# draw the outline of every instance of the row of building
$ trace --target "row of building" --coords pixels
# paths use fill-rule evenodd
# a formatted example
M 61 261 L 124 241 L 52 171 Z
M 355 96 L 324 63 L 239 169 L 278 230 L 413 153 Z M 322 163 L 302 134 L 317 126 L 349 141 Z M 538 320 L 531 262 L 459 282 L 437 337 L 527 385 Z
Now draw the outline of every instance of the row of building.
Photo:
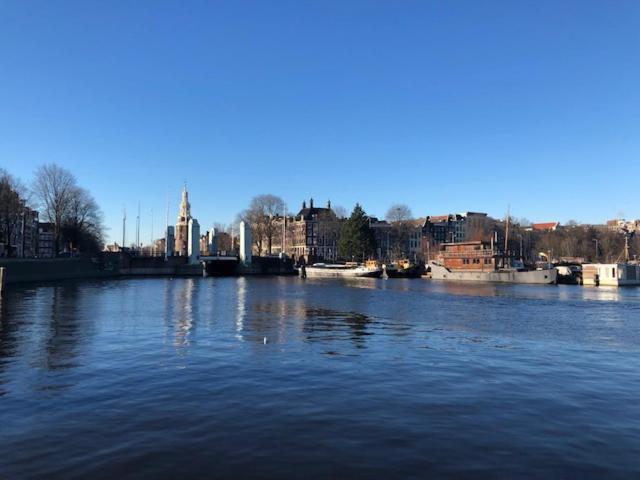
M 50 258 L 54 257 L 54 227 L 53 223 L 39 221 L 39 212 L 35 210 L 25 207 L 18 222 L 11 231 L 8 242 L 2 241 L 7 237 L 1 230 L 0 233 L 0 251 L 0 257 L 31 258 Z
M 368 220 L 376 245 L 375 257 L 382 260 L 403 256 L 414 260 L 425 260 L 435 253 L 438 246 L 444 243 L 455 243 L 486 239 L 491 235 L 496 221 L 485 213 L 479 212 L 462 213 L 423 217 L 402 222 L 402 236 L 398 238 L 398 225 L 370 216 Z M 297 261 L 313 262 L 322 261 L 335 261 L 339 259 L 338 243 L 340 232 L 344 219 L 338 217 L 328 201 L 325 206 L 317 206 L 311 198 L 308 203 L 303 201 L 298 214 L 270 217 L 270 238 L 261 242 L 257 241 L 252 244 L 252 255 L 287 255 Z M 184 187 L 175 226 L 168 226 L 164 236 L 141 253 L 159 255 L 188 257 L 191 263 L 198 262 L 201 256 L 212 255 L 234 255 L 239 252 L 240 232 L 228 232 L 212 228 L 201 234 L 199 221 L 192 216 L 188 190 Z M 547 232 L 562 228 L 559 222 L 533 223 L 527 229 L 532 231 Z M 629 228 L 630 222 L 616 220 L 606 223 L 610 227 L 624 225 Z M 633 224 L 634 228 L 640 228 L 640 221 Z M 254 228 L 253 239 L 258 234 Z M 263 248 L 258 252 L 259 244 Z M 109 247 L 117 249 L 117 245 Z

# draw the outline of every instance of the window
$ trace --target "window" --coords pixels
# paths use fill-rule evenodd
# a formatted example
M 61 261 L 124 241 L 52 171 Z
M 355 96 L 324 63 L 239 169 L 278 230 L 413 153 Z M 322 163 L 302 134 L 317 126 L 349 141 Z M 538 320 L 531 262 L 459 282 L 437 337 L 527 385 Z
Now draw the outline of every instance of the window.
M 612 278 L 616 278 L 616 270 L 614 266 L 612 269 Z

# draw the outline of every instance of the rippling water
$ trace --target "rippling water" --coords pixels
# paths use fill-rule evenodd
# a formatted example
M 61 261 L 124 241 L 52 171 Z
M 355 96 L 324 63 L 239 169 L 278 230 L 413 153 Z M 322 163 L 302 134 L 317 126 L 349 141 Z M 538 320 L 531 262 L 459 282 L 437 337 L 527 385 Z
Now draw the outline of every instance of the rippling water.
M 8 289 L 0 301 L 0 478 L 503 478 L 637 478 L 640 472 L 640 289 L 615 290 L 562 286 L 473 285 L 412 280 L 363 279 L 345 283 L 295 278 L 210 278 L 206 279 L 144 279 L 61 283 Z

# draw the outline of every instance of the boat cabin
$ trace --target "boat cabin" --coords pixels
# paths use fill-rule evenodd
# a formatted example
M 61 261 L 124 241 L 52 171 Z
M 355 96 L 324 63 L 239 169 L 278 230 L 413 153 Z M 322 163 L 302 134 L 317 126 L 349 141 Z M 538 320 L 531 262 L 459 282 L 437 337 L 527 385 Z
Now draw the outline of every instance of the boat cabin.
M 451 270 L 486 271 L 495 271 L 498 266 L 498 253 L 493 247 L 492 242 L 478 241 L 469 241 L 471 242 L 449 243 L 441 244 L 440 251 L 438 257 L 440 263 L 447 268 Z

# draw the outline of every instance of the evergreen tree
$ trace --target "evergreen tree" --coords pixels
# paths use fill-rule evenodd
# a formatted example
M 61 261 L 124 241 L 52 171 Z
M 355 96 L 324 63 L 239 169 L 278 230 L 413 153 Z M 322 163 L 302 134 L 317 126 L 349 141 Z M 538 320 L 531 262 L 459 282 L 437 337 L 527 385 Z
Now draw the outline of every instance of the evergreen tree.
M 369 220 L 361 206 L 357 203 L 351 215 L 345 222 L 341 229 L 338 245 L 338 251 L 341 258 L 347 260 L 363 260 L 370 256 L 375 250 L 375 241 L 373 233 L 369 227 Z

